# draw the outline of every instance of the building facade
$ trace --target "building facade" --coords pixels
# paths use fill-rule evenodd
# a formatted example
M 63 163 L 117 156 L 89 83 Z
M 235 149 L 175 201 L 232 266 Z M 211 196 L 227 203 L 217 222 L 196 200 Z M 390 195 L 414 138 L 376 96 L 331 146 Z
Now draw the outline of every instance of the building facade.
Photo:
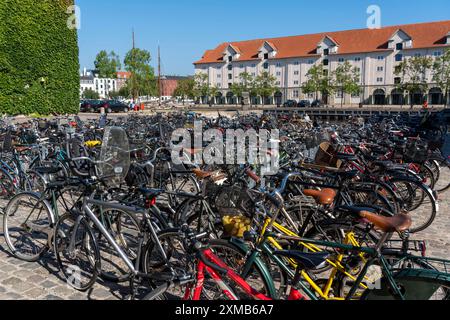
M 125 87 L 128 80 L 131 76 L 131 72 L 119 71 L 121 72 L 117 72 L 117 91 L 121 90 L 124 86 Z
M 81 98 L 86 90 L 92 90 L 98 93 L 101 99 L 108 98 L 111 92 L 115 92 L 119 90 L 117 84 L 117 79 L 109 78 L 100 78 L 95 71 L 84 69 L 82 74 L 80 76 L 80 96 Z
M 312 66 L 321 64 L 330 73 L 347 60 L 360 73 L 361 94 L 351 95 L 337 93 L 328 97 L 319 97 L 326 103 L 333 105 L 343 104 L 350 105 L 368 104 L 377 105 L 421 104 L 427 99 L 430 104 L 437 105 L 444 103 L 444 91 L 433 82 L 431 69 L 427 72 L 426 77 L 429 83 L 429 91 L 410 94 L 396 89 L 396 83 L 401 80 L 395 75 L 395 69 L 403 60 L 416 56 L 440 57 L 450 46 L 450 21 L 436 22 L 387 27 L 379 29 L 365 29 L 323 33 L 307 35 L 226 43 L 221 44 L 213 50 L 207 50 L 199 61 L 194 63 L 196 73 L 207 73 L 210 85 L 219 88 L 219 92 L 215 100 L 224 103 L 235 103 L 236 99 L 229 89 L 232 84 L 240 81 L 240 74 L 246 72 L 254 76 L 266 71 L 275 77 L 280 90 L 265 103 L 280 104 L 287 100 L 313 100 L 316 94 L 305 94 L 302 90 L 302 86 L 307 80 L 307 73 Z M 252 103 L 261 103 L 260 98 L 252 96 Z
M 164 101 L 170 100 L 174 97 L 174 93 L 176 89 L 178 86 L 179 81 L 180 81 L 187 78 L 188 77 L 176 76 L 162 76 L 161 79 L 161 100 Z

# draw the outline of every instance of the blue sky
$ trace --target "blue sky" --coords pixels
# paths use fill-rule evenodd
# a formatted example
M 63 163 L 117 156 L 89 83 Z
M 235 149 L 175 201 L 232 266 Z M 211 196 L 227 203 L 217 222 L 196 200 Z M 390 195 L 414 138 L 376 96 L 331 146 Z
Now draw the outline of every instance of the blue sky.
M 153 59 L 152 64 L 156 65 L 158 43 L 161 47 L 163 74 L 186 75 L 193 73 L 193 62 L 200 59 L 206 49 L 212 49 L 222 42 L 313 33 L 361 28 L 365 28 L 368 16 L 366 12 L 369 5 L 378 5 L 381 9 L 381 18 L 382 26 L 444 20 L 450 19 L 450 1 L 446 0 L 346 0 L 338 1 L 324 0 L 318 1 L 302 0 L 183 0 L 75 0 L 81 11 L 81 29 L 79 33 L 80 59 L 81 67 L 91 68 L 96 55 L 102 49 L 118 53 L 122 59 L 132 45 L 131 36 L 134 27 L 137 47 L 149 50 Z

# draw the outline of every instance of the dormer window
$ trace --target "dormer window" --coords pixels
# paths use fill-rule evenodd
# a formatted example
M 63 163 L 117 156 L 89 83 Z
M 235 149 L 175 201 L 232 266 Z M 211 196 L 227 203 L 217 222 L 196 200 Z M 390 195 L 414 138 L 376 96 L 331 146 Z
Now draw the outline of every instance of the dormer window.
M 410 35 L 409 35 L 404 31 L 400 29 L 398 29 L 391 37 L 389 40 L 389 48 L 395 50 L 399 51 L 404 49 L 405 48 L 412 48 L 413 46 L 413 40 Z
M 329 36 L 325 36 L 318 44 L 317 49 L 317 53 L 322 55 L 327 56 L 331 54 L 335 54 L 338 53 L 338 49 L 339 45 L 334 39 Z
M 232 56 L 229 56 L 228 59 L 229 62 L 232 62 L 233 58 Z
M 265 41 L 259 49 L 258 52 L 258 56 L 260 59 L 267 60 L 271 58 L 275 58 L 277 54 L 277 49 L 273 43 L 266 41 Z

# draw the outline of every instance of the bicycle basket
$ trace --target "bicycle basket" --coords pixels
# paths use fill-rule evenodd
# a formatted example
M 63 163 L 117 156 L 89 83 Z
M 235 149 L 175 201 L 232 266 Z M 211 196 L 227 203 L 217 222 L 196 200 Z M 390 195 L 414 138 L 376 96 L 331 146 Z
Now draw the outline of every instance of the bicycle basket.
M 324 166 L 336 168 L 340 168 L 342 164 L 342 162 L 336 158 L 336 151 L 334 147 L 329 143 L 327 142 L 323 142 L 325 143 L 320 144 L 319 148 L 316 154 L 315 160 L 315 164 L 316 164 L 320 166 Z
M 249 191 L 240 187 L 236 186 L 230 186 L 220 187 L 212 184 L 208 184 L 208 189 L 216 194 L 214 198 L 213 196 L 214 204 L 220 216 L 232 216 L 234 217 L 239 216 L 243 216 L 253 218 L 255 211 L 255 204 L 254 199 L 250 196 Z
M 127 176 L 130 166 L 130 156 L 128 138 L 124 129 L 117 127 L 107 127 L 105 131 L 100 154 L 100 164 L 98 167 L 99 174 L 101 178 L 106 180 L 109 186 L 117 186 L 124 182 L 126 176 Z

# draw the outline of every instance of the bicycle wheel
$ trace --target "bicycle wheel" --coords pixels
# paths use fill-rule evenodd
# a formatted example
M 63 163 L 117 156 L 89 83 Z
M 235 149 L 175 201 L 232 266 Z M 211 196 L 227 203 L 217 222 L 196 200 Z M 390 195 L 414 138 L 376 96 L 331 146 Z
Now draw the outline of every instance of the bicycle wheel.
M 34 262 L 38 260 L 49 248 L 49 239 L 51 238 L 52 228 L 53 214 L 49 204 L 45 200 L 41 200 L 39 195 L 32 193 L 21 193 L 11 199 L 6 208 L 3 218 L 3 231 L 7 245 L 13 255 L 18 258 L 25 261 Z
M 438 210 L 438 203 L 431 189 L 419 181 L 413 179 L 401 178 L 392 178 L 390 181 L 394 191 L 400 200 L 401 202 L 401 209 L 407 212 L 412 217 L 412 225 L 410 231 L 412 233 L 416 233 L 427 229 L 435 220 Z
M 237 274 L 242 275 L 244 270 L 246 259 L 246 253 L 236 246 L 228 241 L 224 240 L 210 240 L 208 246 L 218 258 L 222 260 L 226 265 L 234 270 Z M 271 296 L 271 291 L 270 286 L 273 286 L 278 296 L 272 296 L 273 299 L 277 299 L 281 288 L 285 280 L 274 283 L 273 279 L 264 276 L 264 272 L 255 264 L 253 264 L 249 272 L 245 275 L 244 280 L 252 287 L 259 292 L 267 296 Z M 208 276 L 205 280 L 203 295 L 206 300 L 219 300 L 228 299 L 221 288 L 211 279 Z M 238 297 L 241 300 L 248 300 L 253 298 L 247 295 L 244 291 L 233 282 L 224 278 L 222 278 Z
M 400 274 L 395 277 L 395 281 L 401 292 L 405 300 L 421 301 L 428 300 L 450 300 L 450 282 L 439 278 L 439 274 L 424 270 L 422 275 L 416 273 L 416 275 Z M 393 296 L 393 292 L 386 278 L 382 278 L 379 284 L 379 288 L 366 290 L 360 300 L 398 300 L 398 297 Z M 431 276 L 427 276 L 428 273 Z
M 430 161 L 432 161 L 438 165 L 439 169 L 439 177 L 436 182 L 435 186 L 435 190 L 440 193 L 442 193 L 450 189 L 450 163 L 445 159 L 441 158 L 438 158 L 434 159 L 430 159 Z
M 116 241 L 119 246 L 127 255 L 131 261 L 136 260 L 139 250 L 139 239 L 141 232 L 140 224 L 136 217 L 132 214 L 121 210 L 113 209 L 109 209 L 101 212 L 100 216 L 104 226 Z M 116 251 L 107 240 L 96 228 L 91 225 L 92 229 L 96 236 L 96 241 L 100 251 L 101 265 L 100 277 L 105 280 L 113 282 L 123 282 L 129 280 L 130 276 L 130 271 L 127 265 Z
M 14 180 L 10 174 L 5 171 L 5 170 L 0 168 L 0 199 L 9 199 L 14 195 L 16 190 L 14 182 Z
M 183 242 L 178 229 L 168 229 L 170 230 L 161 231 L 158 235 L 158 244 L 150 240 L 143 252 L 142 261 L 142 269 L 144 273 L 153 277 L 149 284 L 153 289 L 165 284 L 165 281 L 159 281 L 157 280 L 160 274 L 177 275 L 183 275 L 193 270 L 187 261 L 188 256 L 185 250 Z M 184 296 L 186 288 L 178 287 L 174 287 L 170 289 L 167 289 L 161 299 L 172 300 L 181 300 Z M 159 246 L 161 246 L 163 251 L 162 253 Z
M 92 287 L 97 279 L 101 265 L 100 254 L 93 231 L 92 230 L 85 219 L 83 218 L 77 222 L 69 212 L 61 217 L 55 227 L 53 246 L 58 264 L 68 284 L 79 291 L 86 291 Z

